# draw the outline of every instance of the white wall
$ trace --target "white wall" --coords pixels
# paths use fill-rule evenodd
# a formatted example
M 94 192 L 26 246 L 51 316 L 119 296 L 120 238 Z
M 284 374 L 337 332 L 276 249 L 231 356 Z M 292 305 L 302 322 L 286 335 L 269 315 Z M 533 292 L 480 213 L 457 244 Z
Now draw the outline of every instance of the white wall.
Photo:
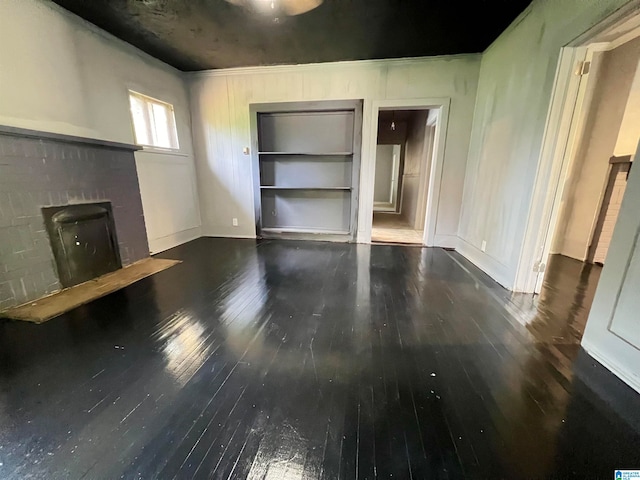
M 633 155 L 640 139 L 640 128 L 637 127 L 640 125 L 640 63 L 637 64 L 633 82 L 631 87 L 614 152 L 614 156 L 620 156 Z
M 562 47 L 626 3 L 626 0 L 536 0 L 492 45 L 483 55 L 478 88 L 478 92 L 465 183 L 459 234 L 460 238 L 459 251 L 506 287 L 511 288 L 514 284 L 531 203 L 531 197 L 540 155 L 542 140 L 559 53 Z M 480 250 L 483 239 L 487 242 L 486 253 Z
M 51 3 L 40 0 L 1 0 L 0 5 L 0 124 L 25 128 L 130 143 L 134 143 L 130 117 L 127 90 L 130 88 L 174 104 L 180 144 L 180 155 L 172 155 L 143 152 L 135 154 L 150 246 L 152 253 L 198 236 L 200 223 L 195 182 L 188 95 L 182 73 L 154 59 Z
M 607 184 L 610 170 L 609 159 L 613 156 L 618 140 L 635 137 L 635 145 L 638 140 L 638 126 L 621 128 L 631 88 L 640 58 L 640 37 L 608 52 L 604 52 L 597 61 L 599 65 L 594 81 L 596 82 L 582 140 L 573 164 L 556 233 L 555 252 L 582 261 L 586 259 L 596 222 L 601 208 L 603 195 Z
M 249 109 L 250 103 L 351 99 L 364 99 L 363 145 L 368 145 L 371 133 L 372 104 L 374 100 L 451 97 L 451 105 L 442 180 L 441 196 L 438 200 L 436 238 L 443 240 L 457 236 L 461 199 L 480 59 L 479 54 L 421 59 L 331 63 L 327 64 L 222 70 L 193 75 L 191 85 L 192 112 L 200 198 L 204 234 L 214 236 L 255 237 L 255 225 L 251 165 L 250 157 L 243 155 L 242 149 L 251 143 Z M 373 172 L 373 151 L 363 153 L 362 168 Z M 359 215 L 359 239 L 367 231 L 366 219 Z M 362 195 L 372 195 L 372 190 L 361 185 Z M 239 227 L 231 226 L 234 217 L 239 219 Z

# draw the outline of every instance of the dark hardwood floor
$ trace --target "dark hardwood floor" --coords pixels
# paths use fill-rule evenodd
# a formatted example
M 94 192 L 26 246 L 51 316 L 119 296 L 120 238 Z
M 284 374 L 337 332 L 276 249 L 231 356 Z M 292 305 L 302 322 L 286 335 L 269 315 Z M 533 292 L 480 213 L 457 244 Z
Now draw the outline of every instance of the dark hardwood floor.
M 599 269 L 576 269 L 579 277 L 571 274 L 571 262 L 552 262 L 549 283 L 540 299 L 508 294 L 460 256 L 440 249 L 302 242 L 200 239 L 160 255 L 183 263 L 42 325 L 13 322 L 0 323 L 0 478 L 80 478 L 353 479 L 506 478 L 613 478 L 614 468 L 640 468 L 640 398 L 578 347 Z

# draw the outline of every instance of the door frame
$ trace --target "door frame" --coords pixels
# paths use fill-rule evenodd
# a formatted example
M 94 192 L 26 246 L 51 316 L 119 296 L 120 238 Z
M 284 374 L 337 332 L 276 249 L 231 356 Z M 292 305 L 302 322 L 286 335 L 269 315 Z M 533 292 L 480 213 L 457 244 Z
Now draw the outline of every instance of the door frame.
M 581 76 L 579 70 L 583 62 L 591 61 L 594 53 L 611 50 L 640 35 L 640 0 L 634 0 L 560 50 L 558 62 L 536 176 L 522 250 L 519 259 L 513 291 L 529 293 L 540 293 L 546 263 L 551 250 L 572 161 L 583 134 L 585 120 L 590 107 L 589 88 L 597 80 L 597 71 Z
M 372 220 L 373 214 L 373 201 L 375 174 L 375 154 L 377 142 L 378 124 L 378 118 L 380 110 L 428 110 L 439 109 L 439 114 L 436 126 L 434 146 L 432 158 L 427 159 L 426 177 L 423 183 L 427 183 L 427 197 L 423 241 L 423 245 L 448 247 L 453 245 L 436 245 L 436 228 L 441 186 L 451 98 L 446 97 L 436 97 L 432 98 L 422 98 L 387 100 L 374 100 L 365 105 L 364 111 L 368 113 L 368 128 L 363 129 L 362 158 L 360 172 L 360 192 L 357 242 L 362 243 L 371 243 Z
M 363 116 L 364 100 L 358 99 L 354 100 L 331 100 L 288 102 L 253 103 L 249 104 L 250 120 L 252 175 L 256 237 L 262 237 L 262 215 L 260 178 L 259 115 L 264 114 L 286 112 L 329 112 L 339 110 L 354 111 L 354 123 L 352 155 L 352 173 L 350 227 L 348 234 L 322 234 L 321 239 L 327 241 L 346 242 L 353 242 L 357 237 L 359 222 L 358 215 L 361 171 L 361 151 L 363 127 Z M 318 240 L 318 233 L 300 233 L 295 232 L 288 234 L 279 234 L 279 238 Z

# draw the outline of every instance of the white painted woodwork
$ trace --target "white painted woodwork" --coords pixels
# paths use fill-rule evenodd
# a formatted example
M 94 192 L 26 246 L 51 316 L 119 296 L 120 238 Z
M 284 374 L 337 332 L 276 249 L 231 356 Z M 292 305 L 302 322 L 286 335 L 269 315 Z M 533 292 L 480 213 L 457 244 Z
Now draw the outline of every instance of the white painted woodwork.
M 134 142 L 128 95 L 130 89 L 174 104 L 180 147 L 176 154 L 145 152 L 136 153 L 136 161 L 151 252 L 162 250 L 199 236 L 200 226 L 191 133 L 188 95 L 183 76 L 180 72 L 121 41 L 50 2 L 38 0 L 3 0 L 0 4 L 0 124 L 44 131 L 130 143 Z
M 640 281 L 640 218 L 637 207 L 640 203 L 640 170 L 632 168 L 605 265 L 602 272 L 589 317 L 582 343 L 587 351 L 631 386 L 640 392 L 640 318 L 637 314 L 640 310 L 640 297 L 637 292 Z
M 200 223 L 198 203 L 198 197 L 195 185 L 195 172 L 192 156 L 180 156 L 142 151 L 136 154 L 136 162 L 150 250 L 153 254 L 200 237 Z
M 359 242 L 370 238 L 373 203 L 373 182 L 377 119 L 371 121 L 374 102 L 389 102 L 425 98 L 436 98 L 451 104 L 441 172 L 442 189 L 433 203 L 436 235 L 449 241 L 457 235 L 461 199 L 480 59 L 479 54 L 419 59 L 329 63 L 325 64 L 219 70 L 191 75 L 191 102 L 201 210 L 204 234 L 214 236 L 255 237 L 251 162 L 249 157 L 243 154 L 243 148 L 251 144 L 250 131 L 249 104 L 256 103 L 364 99 L 363 140 L 358 228 Z M 231 221 L 234 217 L 239 219 L 239 227 L 233 227 Z
M 558 253 L 582 261 L 586 259 L 608 181 L 610 168 L 609 159 L 613 155 L 620 136 L 624 114 L 640 56 L 640 37 L 610 51 L 601 53 L 591 62 L 599 65 L 591 103 L 589 107 L 584 132 L 578 145 L 561 206 L 562 210 L 555 232 L 553 253 Z M 627 155 L 634 151 L 627 151 Z

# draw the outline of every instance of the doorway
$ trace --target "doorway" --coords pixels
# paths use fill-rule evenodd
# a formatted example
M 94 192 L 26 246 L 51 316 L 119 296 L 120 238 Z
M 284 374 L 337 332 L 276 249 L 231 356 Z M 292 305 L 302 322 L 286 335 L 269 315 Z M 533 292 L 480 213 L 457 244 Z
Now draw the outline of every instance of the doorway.
M 397 213 L 399 209 L 399 196 L 401 192 L 399 188 L 399 178 L 402 174 L 402 165 L 399 160 L 404 157 L 404 145 L 400 144 L 378 144 L 376 150 L 376 169 L 374 189 L 374 212 Z
M 423 245 L 428 193 L 428 172 L 433 159 L 436 130 L 439 109 L 410 109 L 402 110 L 386 109 L 378 112 L 372 228 L 372 242 Z
M 635 10 L 628 10 L 606 20 L 561 51 L 543 145 L 541 160 L 534 189 L 532 206 L 515 287 L 517 291 L 540 294 L 539 301 L 572 285 L 576 295 L 571 308 L 585 308 L 584 321 L 574 327 L 581 338 L 593 299 L 593 293 L 600 282 L 602 267 L 619 254 L 613 247 L 609 252 L 623 197 L 627 194 L 627 182 L 640 135 L 639 122 L 640 116 L 640 18 Z
M 640 228 L 637 206 L 640 202 L 640 173 L 632 164 L 639 162 L 640 112 L 640 0 L 633 0 L 567 46 L 561 49 L 532 197 L 532 201 L 514 289 L 520 292 L 541 294 L 532 301 L 539 304 L 547 298 L 562 295 L 571 314 L 582 308 L 582 321 L 570 325 L 585 351 L 640 393 L 637 367 L 640 363 L 640 332 L 637 313 L 640 308 L 637 292 L 640 270 L 638 233 Z M 571 281 L 574 285 L 573 295 L 563 295 Z
M 640 133 L 637 127 L 637 121 L 640 116 L 640 73 L 638 67 L 640 60 L 640 36 L 608 50 L 591 50 L 590 54 L 588 72 L 583 75 L 585 97 L 580 106 L 582 121 L 576 136 L 570 157 L 563 195 L 559 203 L 556 225 L 549 226 L 552 232 L 551 245 L 546 265 L 571 262 L 582 266 L 583 278 L 600 275 L 600 268 L 604 265 L 626 187 L 627 178 Z M 535 289 L 539 292 L 548 272 L 548 268 L 540 268 L 539 276 Z

